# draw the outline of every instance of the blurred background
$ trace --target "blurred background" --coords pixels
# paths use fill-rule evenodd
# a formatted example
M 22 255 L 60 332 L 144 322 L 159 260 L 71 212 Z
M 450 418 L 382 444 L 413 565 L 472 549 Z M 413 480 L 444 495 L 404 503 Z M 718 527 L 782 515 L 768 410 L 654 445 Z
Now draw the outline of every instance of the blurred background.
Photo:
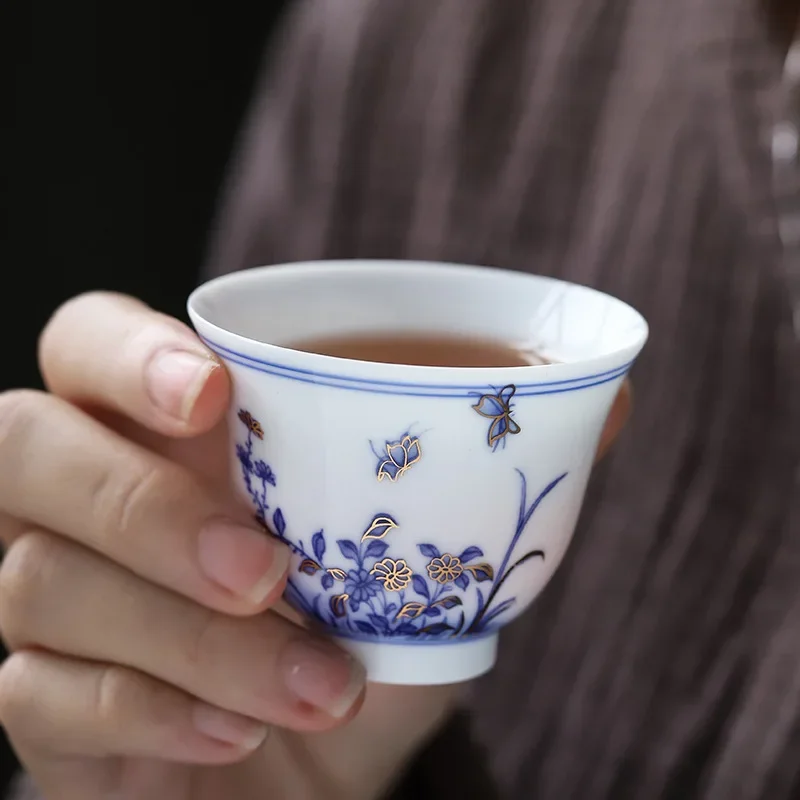
M 178 0 L 162 3 L 144 0 L 130 6 L 87 0 L 4 0 L 0 5 L 0 99 L 0 271 L 3 281 L 0 339 L 6 343 L 0 389 L 40 385 L 35 356 L 37 335 L 51 313 L 65 299 L 80 292 L 100 288 L 134 294 L 160 310 L 185 319 L 184 300 L 197 279 L 221 181 L 265 51 L 290 0 L 248 5 L 241 0 L 203 6 Z M 0 744 L 0 797 L 16 767 L 4 739 Z

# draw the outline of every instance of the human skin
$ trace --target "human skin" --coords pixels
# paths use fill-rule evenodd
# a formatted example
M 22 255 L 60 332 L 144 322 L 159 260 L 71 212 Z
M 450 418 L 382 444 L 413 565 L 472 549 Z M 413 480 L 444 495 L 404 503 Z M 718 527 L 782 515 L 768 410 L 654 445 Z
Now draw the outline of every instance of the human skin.
M 280 599 L 290 561 L 287 549 L 250 524 L 249 516 L 227 493 L 227 434 L 224 418 L 231 391 L 226 370 L 187 327 L 125 296 L 95 292 L 72 299 L 57 311 L 41 335 L 40 362 L 48 392 L 16 391 L 0 395 L 0 538 L 7 549 L 0 573 L 0 628 L 13 653 L 0 669 L 0 718 L 24 764 L 48 800 L 123 800 L 154 796 L 172 800 L 219 800 L 273 797 L 297 800 L 365 800 L 379 796 L 458 700 L 460 687 L 366 686 L 362 667 L 337 647 L 309 632 Z M 598 452 L 606 453 L 630 412 L 630 390 L 626 383 L 609 417 Z

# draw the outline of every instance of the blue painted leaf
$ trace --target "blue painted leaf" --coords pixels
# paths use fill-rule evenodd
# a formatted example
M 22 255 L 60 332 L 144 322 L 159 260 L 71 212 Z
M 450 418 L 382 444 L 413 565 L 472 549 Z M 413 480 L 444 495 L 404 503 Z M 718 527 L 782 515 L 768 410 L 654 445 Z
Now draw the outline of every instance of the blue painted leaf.
M 476 589 L 477 601 L 477 606 L 478 614 L 483 609 L 484 605 L 484 598 L 482 593 L 480 589 Z
M 357 562 L 359 561 L 359 554 L 358 549 L 355 544 L 347 540 L 338 540 L 337 543 L 341 552 L 344 557 Z
M 392 614 L 397 608 L 397 604 L 393 603 L 391 603 L 386 606 L 385 611 L 387 615 L 387 616 Z
M 382 539 L 393 529 L 398 527 L 398 523 L 388 514 L 383 513 L 375 516 L 370 525 L 361 537 L 361 541 L 372 539 Z
M 359 610 L 360 606 L 360 602 L 356 600 L 352 599 L 350 599 L 349 604 L 350 602 L 350 607 L 353 612 L 357 612 Z
M 469 571 L 478 582 L 490 581 L 494 579 L 494 571 L 491 565 L 484 563 L 472 566 L 466 566 L 465 569 Z
M 426 607 L 424 604 L 416 602 L 408 602 L 401 608 L 397 615 L 397 619 L 406 618 L 413 619 L 418 617 L 425 611 Z
M 389 625 L 386 619 L 376 614 L 372 614 L 368 616 L 368 618 L 375 628 L 383 634 L 385 635 L 389 633 L 390 631 Z
M 432 625 L 421 628 L 418 633 L 422 634 L 439 635 L 448 631 L 454 630 L 451 626 L 443 622 L 439 622 Z
M 471 546 L 463 551 L 459 558 L 462 564 L 467 562 L 475 558 L 482 557 L 484 554 L 480 548 L 475 546 Z
M 334 582 L 333 578 L 330 574 L 326 573 L 322 576 L 321 582 L 323 589 L 328 590 L 333 586 Z
M 373 558 L 378 559 L 382 558 L 390 546 L 382 541 L 375 540 L 370 542 L 365 551 L 365 558 Z
M 462 572 L 462 573 L 454 582 L 460 589 L 465 590 L 468 588 L 469 582 L 469 578 L 467 572 Z
M 331 610 L 336 617 L 340 618 L 346 616 L 346 608 L 345 604 L 348 599 L 348 594 L 341 594 L 331 597 L 330 602 L 330 606 Z
M 315 556 L 318 561 L 322 562 L 326 549 L 326 544 L 324 534 L 322 530 L 319 531 L 312 536 L 312 546 Z
M 430 596 L 428 588 L 427 583 L 423 577 L 415 573 L 412 578 L 414 589 L 417 593 L 423 596 L 428 599 L 430 599 Z
M 421 544 L 417 547 L 423 555 L 429 558 L 435 558 L 441 555 L 440 551 L 434 545 L 430 544 Z
M 365 634 L 374 636 L 378 635 L 374 627 L 367 622 L 359 620 L 354 623 L 360 632 Z
M 460 597 L 453 595 L 449 595 L 436 600 L 433 604 L 433 606 L 440 606 L 447 610 L 451 609 L 457 606 L 463 605 L 462 599 Z
M 395 630 L 396 634 L 407 636 L 412 636 L 417 634 L 417 628 L 411 623 L 406 622 L 399 625 Z
M 312 576 L 316 574 L 321 568 L 321 566 L 311 559 L 305 558 L 301 563 L 299 567 L 299 571 L 307 575 Z
M 276 532 L 279 536 L 284 537 L 286 529 L 286 525 L 282 510 L 278 507 L 273 514 L 273 524 Z
M 425 609 L 424 613 L 426 616 L 433 617 L 441 616 L 441 610 L 434 606 L 430 606 Z

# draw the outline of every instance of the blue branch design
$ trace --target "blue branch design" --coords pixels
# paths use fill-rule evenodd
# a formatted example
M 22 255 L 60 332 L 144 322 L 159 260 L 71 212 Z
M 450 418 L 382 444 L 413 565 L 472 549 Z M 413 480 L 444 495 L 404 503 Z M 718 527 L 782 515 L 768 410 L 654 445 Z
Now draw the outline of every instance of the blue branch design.
M 522 482 L 521 500 L 517 526 L 515 533 L 507 549 L 502 563 L 498 571 L 498 577 L 484 605 L 468 628 L 468 633 L 480 630 L 481 623 L 485 618 L 494 600 L 503 584 L 515 569 L 534 557 L 546 558 L 543 550 L 534 550 L 524 555 L 509 568 L 508 565 L 518 541 L 534 513 L 541 503 L 568 474 L 564 473 L 552 481 L 527 508 L 527 481 L 525 476 L 521 471 L 517 470 Z

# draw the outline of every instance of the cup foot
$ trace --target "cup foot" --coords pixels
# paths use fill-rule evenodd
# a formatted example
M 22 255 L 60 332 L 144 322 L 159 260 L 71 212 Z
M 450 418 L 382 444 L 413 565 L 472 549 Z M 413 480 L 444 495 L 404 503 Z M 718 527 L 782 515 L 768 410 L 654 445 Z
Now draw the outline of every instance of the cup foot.
M 489 671 L 495 663 L 497 650 L 498 634 L 449 644 L 403 644 L 368 642 L 343 638 L 339 639 L 340 644 L 357 658 L 366 668 L 368 680 L 375 683 L 405 685 L 437 685 L 463 682 L 477 677 Z

